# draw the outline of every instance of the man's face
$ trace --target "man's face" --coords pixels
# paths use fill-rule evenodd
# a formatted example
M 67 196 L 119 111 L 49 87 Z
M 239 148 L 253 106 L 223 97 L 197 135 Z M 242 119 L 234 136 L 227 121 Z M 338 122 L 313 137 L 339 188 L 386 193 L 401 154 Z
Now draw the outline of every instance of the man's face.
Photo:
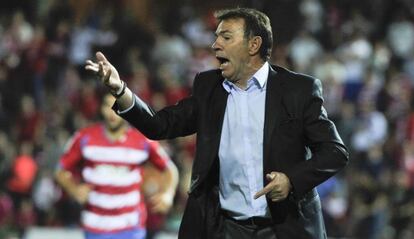
M 125 121 L 114 112 L 111 108 L 114 102 L 115 102 L 115 98 L 111 95 L 108 94 L 103 97 L 103 99 L 101 107 L 101 112 L 104 119 L 104 122 L 107 129 L 113 132 L 117 131 L 117 130 L 121 129 L 122 126 L 125 125 Z
M 220 65 L 219 67 L 222 72 L 223 77 L 233 82 L 240 80 L 246 73 L 246 64 L 248 64 L 250 56 L 248 50 L 248 40 L 244 38 L 244 19 L 238 18 L 234 19 L 229 19 L 221 21 L 217 28 L 216 33 L 216 40 L 211 47 L 215 50 L 216 57 L 219 61 Z

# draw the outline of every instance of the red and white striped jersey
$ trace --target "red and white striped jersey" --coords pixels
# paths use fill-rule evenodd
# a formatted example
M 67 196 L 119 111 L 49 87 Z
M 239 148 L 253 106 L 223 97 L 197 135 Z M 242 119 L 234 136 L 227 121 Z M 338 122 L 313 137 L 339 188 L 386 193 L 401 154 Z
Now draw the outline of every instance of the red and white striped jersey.
M 96 124 L 79 131 L 73 136 L 60 160 L 60 167 L 65 170 L 80 174 L 82 180 L 91 186 L 92 190 L 89 195 L 87 203 L 82 213 L 81 220 L 83 228 L 89 231 L 101 233 L 108 232 L 115 232 L 135 228 L 145 228 L 147 214 L 143 196 L 140 190 L 142 179 L 142 165 L 145 161 L 149 160 L 158 168 L 162 170 L 166 168 L 169 157 L 156 141 L 151 141 L 144 136 L 138 131 L 132 128 L 128 128 L 127 132 L 118 141 L 112 141 L 106 136 L 104 124 Z

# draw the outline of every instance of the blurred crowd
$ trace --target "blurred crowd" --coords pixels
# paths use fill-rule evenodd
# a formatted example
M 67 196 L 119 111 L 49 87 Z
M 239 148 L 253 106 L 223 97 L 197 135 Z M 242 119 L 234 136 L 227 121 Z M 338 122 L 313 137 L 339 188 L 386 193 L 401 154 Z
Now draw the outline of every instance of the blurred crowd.
M 22 235 L 28 226 L 77 227 L 80 206 L 69 199 L 54 182 L 53 175 L 58 160 L 67 142 L 74 131 L 99 120 L 99 100 L 105 90 L 95 77 L 84 70 L 85 60 L 94 58 L 94 51 L 101 50 L 118 69 L 122 78 L 134 92 L 156 109 L 171 104 L 191 93 L 192 80 L 197 72 L 215 68 L 217 63 L 211 50 L 216 23 L 212 14 L 218 8 L 239 6 L 254 7 L 265 12 L 271 18 L 275 42 L 271 62 L 299 72 L 315 76 L 323 82 L 325 107 L 331 119 L 335 122 L 342 137 L 351 152 L 350 164 L 345 170 L 319 187 L 328 234 L 332 237 L 375 239 L 414 239 L 414 2 L 409 0 L 288 0 L 224 1 L 212 0 L 208 3 L 197 1 L 131 1 L 89 0 L 85 1 L 65 0 L 38 0 L 33 1 L 2 1 L 0 7 L 0 238 Z M 166 216 L 155 215 L 149 219 L 149 234 L 153 235 L 160 231 L 177 231 L 186 196 L 194 151 L 195 136 L 161 142 L 179 168 L 180 182 L 173 210 Z

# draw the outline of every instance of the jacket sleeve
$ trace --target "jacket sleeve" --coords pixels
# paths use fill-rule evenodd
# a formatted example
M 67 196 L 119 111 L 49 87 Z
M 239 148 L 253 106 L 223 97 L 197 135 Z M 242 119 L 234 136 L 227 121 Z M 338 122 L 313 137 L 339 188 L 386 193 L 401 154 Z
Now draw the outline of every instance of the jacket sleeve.
M 193 94 L 181 100 L 176 104 L 172 106 L 168 106 L 157 112 L 155 111 L 149 106 L 135 95 L 134 96 L 134 104 L 132 108 L 126 112 L 119 114 L 116 102 L 112 109 L 147 137 L 154 140 L 169 139 L 181 136 L 186 136 L 195 133 L 197 128 L 197 98 L 195 95 L 197 88 L 197 76 L 195 77 L 193 88 Z
M 311 153 L 311 157 L 307 160 L 300 163 L 286 172 L 290 180 L 293 187 L 293 196 L 298 199 L 302 198 L 305 194 L 335 174 L 347 164 L 349 156 L 348 152 L 339 135 L 333 122 L 328 119 L 327 113 L 323 106 L 322 87 L 319 80 L 313 79 L 312 89 L 307 101 L 305 101 L 303 117 L 305 144 Z

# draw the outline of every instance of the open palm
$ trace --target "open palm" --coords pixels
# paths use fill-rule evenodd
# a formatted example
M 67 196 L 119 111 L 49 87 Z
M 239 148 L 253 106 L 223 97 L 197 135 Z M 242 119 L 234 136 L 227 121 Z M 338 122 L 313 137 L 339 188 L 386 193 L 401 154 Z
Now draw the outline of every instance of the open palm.
M 85 69 L 91 71 L 99 76 L 100 80 L 113 92 L 117 92 L 122 86 L 122 82 L 121 81 L 118 73 L 116 69 L 107 59 L 102 52 L 97 52 L 96 55 L 96 62 L 89 60 L 86 61 Z

